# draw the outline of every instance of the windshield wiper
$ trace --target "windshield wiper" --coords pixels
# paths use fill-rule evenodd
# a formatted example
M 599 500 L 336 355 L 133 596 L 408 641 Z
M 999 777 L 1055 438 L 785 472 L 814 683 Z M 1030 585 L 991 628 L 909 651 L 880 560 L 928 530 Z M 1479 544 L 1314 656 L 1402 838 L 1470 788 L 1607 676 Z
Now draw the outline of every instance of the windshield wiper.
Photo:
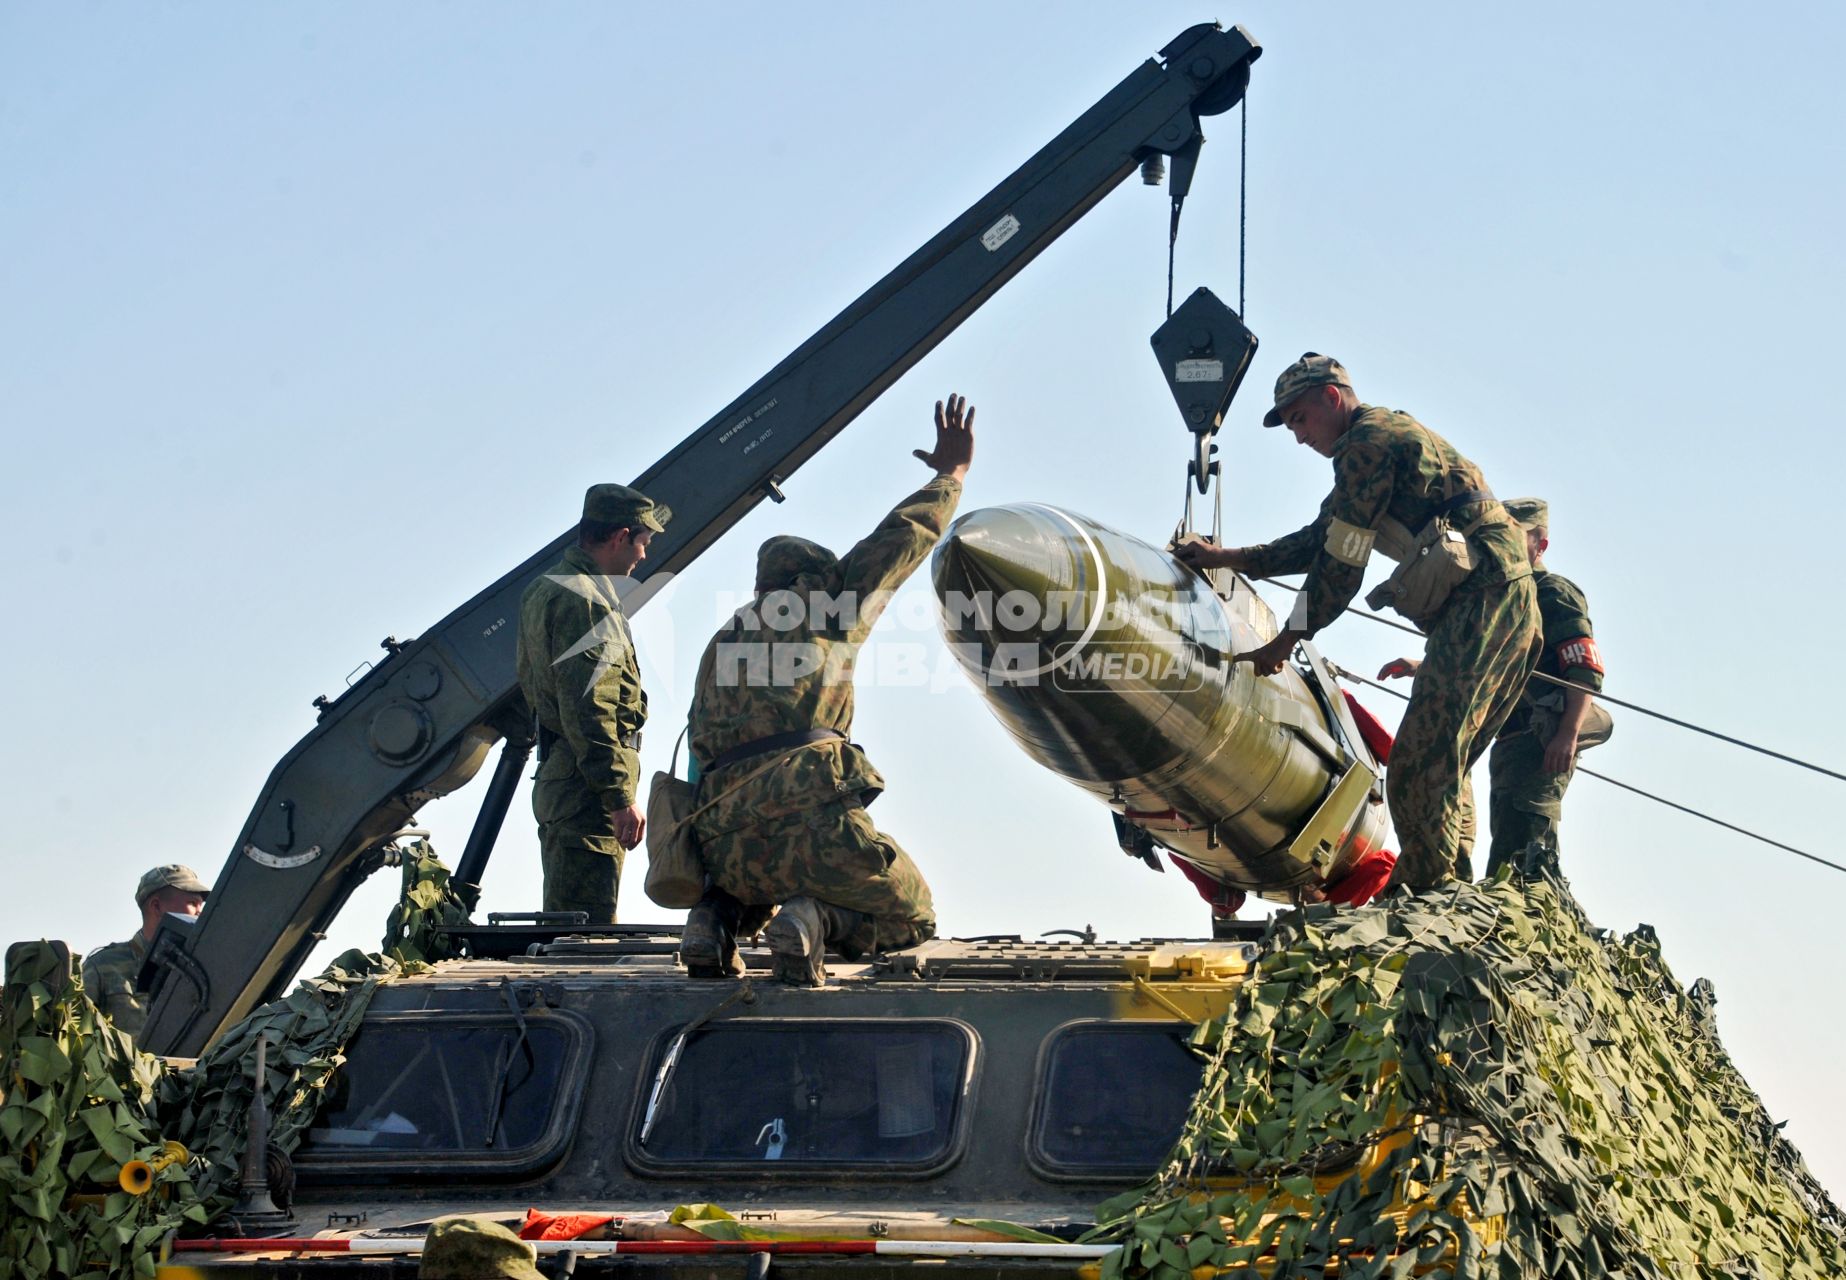
M 737 990 L 723 1001 L 681 1029 L 670 1044 L 653 1081 L 639 1138 L 640 1144 L 645 1146 L 654 1128 L 658 1116 L 659 1106 L 672 1073 L 676 1068 L 688 1039 L 706 1023 L 736 1003 L 754 1004 L 754 993 L 747 978 L 742 979 Z

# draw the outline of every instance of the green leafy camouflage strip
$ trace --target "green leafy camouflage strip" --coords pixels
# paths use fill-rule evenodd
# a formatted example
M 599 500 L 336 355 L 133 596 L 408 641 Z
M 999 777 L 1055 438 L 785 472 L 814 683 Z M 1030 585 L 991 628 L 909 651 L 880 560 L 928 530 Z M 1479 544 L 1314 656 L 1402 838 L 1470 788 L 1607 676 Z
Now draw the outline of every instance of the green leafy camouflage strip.
M 1709 983 L 1683 994 L 1646 926 L 1619 941 L 1593 931 L 1561 881 L 1502 878 L 1414 895 L 1400 892 L 1367 909 L 1310 908 L 1278 918 L 1234 1007 L 1194 1036 L 1207 1059 L 1202 1086 L 1179 1142 L 1151 1184 L 1100 1209 L 1096 1238 L 1123 1242 L 1103 1265 L 1102 1279 L 1188 1280 L 1198 1266 L 1269 1277 L 1446 1275 L 1462 1280 L 1540 1276 L 1656 1278 L 1774 1276 L 1803 1280 L 1846 1275 L 1845 1219 L 1779 1132 L 1712 1032 Z
M 138 1197 L 118 1188 L 118 1175 L 129 1160 L 155 1161 L 163 1152 L 162 1136 L 150 1112 L 164 1070 L 161 1060 L 136 1052 L 129 1037 L 111 1026 L 84 994 L 75 963 L 59 945 L 43 942 L 18 946 L 10 952 L 9 981 L 0 1000 L 0 1266 L 0 1279 L 153 1277 L 160 1240 L 183 1221 L 205 1222 L 186 1163 L 170 1164 L 156 1173 L 153 1190 Z
M 426 966 L 348 951 L 317 978 L 304 980 L 291 995 L 255 1010 L 191 1068 L 177 1068 L 136 1050 L 130 1038 L 110 1025 L 85 994 L 75 964 L 58 944 L 45 942 L 16 946 L 9 954 L 9 980 L 0 1003 L 0 1243 L 0 1280 L 117 1280 L 154 1276 L 162 1239 L 185 1226 L 203 1226 L 235 1202 L 258 1040 L 268 1041 L 265 1085 L 272 1118 L 270 1141 L 285 1152 L 294 1150 L 342 1061 L 345 1046 L 381 983 Z M 138 1197 L 119 1189 L 117 1179 L 125 1162 L 159 1160 L 169 1139 L 185 1146 L 190 1158 L 157 1169 L 151 1191 Z
M 471 923 L 471 911 L 478 893 L 478 886 L 459 886 L 451 880 L 451 874 L 426 841 L 418 840 L 402 849 L 402 888 L 399 901 L 391 911 L 381 949 L 386 957 L 401 963 L 429 962 L 456 957 L 458 949 L 439 929 Z

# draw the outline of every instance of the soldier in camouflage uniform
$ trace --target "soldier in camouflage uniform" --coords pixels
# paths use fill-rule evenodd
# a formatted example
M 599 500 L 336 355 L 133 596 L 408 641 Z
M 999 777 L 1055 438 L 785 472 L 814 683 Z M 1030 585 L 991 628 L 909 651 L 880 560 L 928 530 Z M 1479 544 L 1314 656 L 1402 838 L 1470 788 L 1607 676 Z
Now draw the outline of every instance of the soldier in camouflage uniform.
M 586 911 L 591 923 L 614 923 L 623 855 L 641 841 L 645 821 L 638 805 L 639 737 L 648 710 L 632 639 L 618 593 L 670 516 L 669 509 L 624 484 L 599 484 L 587 490 L 577 543 L 556 566 L 530 584 L 522 596 L 516 662 L 519 685 L 537 721 L 539 764 L 531 797 L 541 844 L 545 911 Z
M 1491 842 L 1486 874 L 1490 877 L 1507 864 L 1521 862 L 1528 851 L 1556 855 L 1562 801 L 1581 751 L 1607 740 L 1613 723 L 1584 689 L 1567 689 L 1533 677 L 1489 752 Z M 1507 500 L 1505 509 L 1524 531 L 1540 611 L 1543 647 L 1536 672 L 1599 691 L 1605 676 L 1584 594 L 1574 582 L 1544 568 L 1541 557 L 1548 547 L 1548 505 L 1538 498 Z M 1415 674 L 1419 665 L 1414 659 L 1397 659 L 1380 670 L 1380 679 Z
M 131 938 L 96 949 L 85 958 L 82 968 L 82 981 L 86 995 L 121 1031 L 137 1037 L 145 1024 L 146 1006 L 134 983 L 162 918 L 171 913 L 198 916 L 209 895 L 209 888 L 191 868 L 176 863 L 152 868 L 139 879 L 134 898 L 142 917 L 142 926 Z
M 1522 535 L 1488 490 L 1480 469 L 1406 413 L 1360 404 L 1345 368 L 1329 357 L 1309 352 L 1280 375 L 1265 427 L 1286 422 L 1297 441 L 1332 459 L 1336 480 L 1314 523 L 1269 545 L 1220 549 L 1197 540 L 1178 547 L 1179 556 L 1200 567 L 1226 566 L 1255 577 L 1303 571 L 1307 576 L 1292 613 L 1274 640 L 1237 660 L 1250 660 L 1264 676 L 1279 671 L 1299 641 L 1312 637 L 1342 612 L 1360 587 L 1373 544 L 1394 557 L 1408 556 L 1416 536 L 1435 521 L 1464 533 L 1473 568 L 1432 615 L 1419 619 L 1428 634 L 1426 653 L 1393 748 L 1385 789 L 1401 850 L 1392 880 L 1422 890 L 1455 876 L 1470 878 L 1473 817 L 1469 770 L 1513 709 L 1538 656 L 1538 609 Z
M 840 557 L 802 538 L 773 537 L 759 549 L 754 598 L 717 632 L 701 660 L 690 717 L 690 743 L 701 772 L 695 831 L 715 889 L 690 913 L 681 956 L 698 977 L 738 973 L 733 934 L 751 931 L 769 906 L 781 907 L 764 932 L 783 980 L 804 986 L 824 983 L 823 951 L 830 945 L 846 956 L 915 944 L 934 935 L 933 905 L 927 884 L 907 853 L 873 825 L 864 808 L 885 785 L 851 735 L 854 659 L 891 594 L 938 543 L 953 515 L 972 456 L 974 412 L 959 395 L 936 404 L 936 448 L 914 453 L 938 474 L 897 505 L 871 534 Z

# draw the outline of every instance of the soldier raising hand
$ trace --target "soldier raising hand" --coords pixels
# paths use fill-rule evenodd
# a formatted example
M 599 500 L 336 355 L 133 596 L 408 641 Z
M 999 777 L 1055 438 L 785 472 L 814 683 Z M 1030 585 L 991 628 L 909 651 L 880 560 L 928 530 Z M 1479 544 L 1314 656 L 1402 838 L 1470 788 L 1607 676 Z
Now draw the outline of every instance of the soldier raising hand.
M 974 409 L 958 394 L 935 404 L 935 448 L 912 452 L 937 475 L 894 507 L 866 537 L 842 555 L 790 534 L 771 538 L 759 548 L 753 599 L 717 632 L 701 660 L 690 717 L 690 744 L 702 771 L 695 829 L 713 887 L 688 918 L 680 953 L 694 976 L 718 977 L 740 973 L 734 938 L 757 931 L 772 908 L 781 910 L 764 933 L 784 982 L 821 985 L 828 946 L 848 956 L 913 945 L 935 934 L 930 889 L 906 852 L 872 824 L 866 810 L 885 782 L 851 738 L 854 658 L 886 601 L 937 544 L 953 516 L 973 454 Z

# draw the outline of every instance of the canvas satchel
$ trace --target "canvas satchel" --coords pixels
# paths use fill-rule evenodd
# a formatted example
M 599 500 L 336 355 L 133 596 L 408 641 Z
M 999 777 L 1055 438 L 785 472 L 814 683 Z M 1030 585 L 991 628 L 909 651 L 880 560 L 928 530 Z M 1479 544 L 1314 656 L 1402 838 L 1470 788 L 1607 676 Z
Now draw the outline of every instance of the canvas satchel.
M 677 756 L 688 730 L 684 730 L 676 742 L 668 770 L 655 772 L 647 806 L 645 840 L 650 858 L 643 889 L 654 904 L 673 910 L 689 909 L 700 901 L 709 880 L 699 851 L 693 819 L 729 795 L 792 758 L 800 749 L 845 737 L 839 733 L 795 744 L 792 748 L 775 754 L 765 763 L 736 781 L 730 788 L 702 804 L 696 802 L 697 785 L 677 777 Z
M 706 876 L 691 819 L 696 810 L 696 789 L 694 784 L 677 776 L 677 758 L 687 732 L 683 730 L 676 742 L 668 770 L 654 773 L 646 810 L 646 837 L 648 864 L 643 887 L 649 900 L 666 909 L 688 909 L 698 903 L 706 887 Z

